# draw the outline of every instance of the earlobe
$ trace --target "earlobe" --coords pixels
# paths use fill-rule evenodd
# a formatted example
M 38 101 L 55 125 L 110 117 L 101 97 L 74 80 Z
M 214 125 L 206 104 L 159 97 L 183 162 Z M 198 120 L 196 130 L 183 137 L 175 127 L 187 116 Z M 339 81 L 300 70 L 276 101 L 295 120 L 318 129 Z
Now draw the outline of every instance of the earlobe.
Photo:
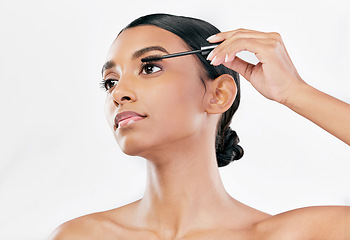
M 235 99 L 237 92 L 237 87 L 233 77 L 232 76 L 227 74 L 223 74 L 218 77 L 210 82 L 208 90 L 209 98 L 209 102 L 207 106 L 206 112 L 210 113 L 211 114 L 219 114 L 223 113 L 229 109 L 233 103 Z

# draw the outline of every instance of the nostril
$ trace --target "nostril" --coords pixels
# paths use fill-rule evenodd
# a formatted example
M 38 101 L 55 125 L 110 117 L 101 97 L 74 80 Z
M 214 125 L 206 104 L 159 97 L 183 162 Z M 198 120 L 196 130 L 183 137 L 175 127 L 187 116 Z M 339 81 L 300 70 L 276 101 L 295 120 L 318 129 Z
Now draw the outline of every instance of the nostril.
M 121 98 L 121 101 L 127 100 L 127 101 L 131 100 L 131 98 L 127 96 L 125 96 Z

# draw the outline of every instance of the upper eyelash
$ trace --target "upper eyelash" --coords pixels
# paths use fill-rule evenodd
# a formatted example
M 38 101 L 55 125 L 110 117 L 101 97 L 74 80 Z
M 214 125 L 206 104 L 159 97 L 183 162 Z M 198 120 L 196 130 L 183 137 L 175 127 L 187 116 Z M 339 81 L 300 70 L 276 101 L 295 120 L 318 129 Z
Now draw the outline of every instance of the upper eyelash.
M 149 59 L 157 58 L 161 58 L 163 56 L 159 54 L 155 55 L 152 55 L 145 57 L 142 59 L 140 60 L 144 63 L 156 62 L 161 61 L 163 60 L 161 59 L 153 60 L 149 61 Z

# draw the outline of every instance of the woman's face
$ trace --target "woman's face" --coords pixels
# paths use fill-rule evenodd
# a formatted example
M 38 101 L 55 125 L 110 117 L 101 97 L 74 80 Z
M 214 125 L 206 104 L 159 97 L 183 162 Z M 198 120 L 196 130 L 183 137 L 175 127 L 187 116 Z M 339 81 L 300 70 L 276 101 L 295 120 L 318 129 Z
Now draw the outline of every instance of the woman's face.
M 106 58 L 107 62 L 104 66 L 103 79 L 110 79 L 107 83 L 108 88 L 105 106 L 105 111 L 108 122 L 113 131 L 114 136 L 123 152 L 129 155 L 135 155 L 146 157 L 169 148 L 178 148 L 196 139 L 205 128 L 205 102 L 206 98 L 204 86 L 200 79 L 200 66 L 195 57 L 191 55 L 166 59 L 158 62 L 148 63 L 142 63 L 141 58 L 156 55 L 179 52 L 188 50 L 182 39 L 170 32 L 154 26 L 138 26 L 123 31 L 113 43 Z M 116 115 L 125 111 L 132 111 L 144 117 L 134 117 L 115 124 Z

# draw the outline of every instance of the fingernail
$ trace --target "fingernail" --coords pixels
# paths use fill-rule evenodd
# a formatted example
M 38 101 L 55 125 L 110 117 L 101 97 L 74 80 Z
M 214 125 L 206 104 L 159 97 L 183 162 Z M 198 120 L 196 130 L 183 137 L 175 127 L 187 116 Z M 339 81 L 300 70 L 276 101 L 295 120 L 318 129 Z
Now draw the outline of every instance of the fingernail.
M 209 36 L 206 40 L 208 41 L 216 37 L 216 35 L 211 35 L 213 36 Z
M 216 57 L 216 55 L 211 62 L 210 64 L 213 65 L 215 63 Z
M 207 57 L 207 61 L 208 60 L 212 57 L 213 53 L 213 51 L 211 51 Z
M 225 57 L 225 62 L 228 62 L 228 54 L 226 54 Z

